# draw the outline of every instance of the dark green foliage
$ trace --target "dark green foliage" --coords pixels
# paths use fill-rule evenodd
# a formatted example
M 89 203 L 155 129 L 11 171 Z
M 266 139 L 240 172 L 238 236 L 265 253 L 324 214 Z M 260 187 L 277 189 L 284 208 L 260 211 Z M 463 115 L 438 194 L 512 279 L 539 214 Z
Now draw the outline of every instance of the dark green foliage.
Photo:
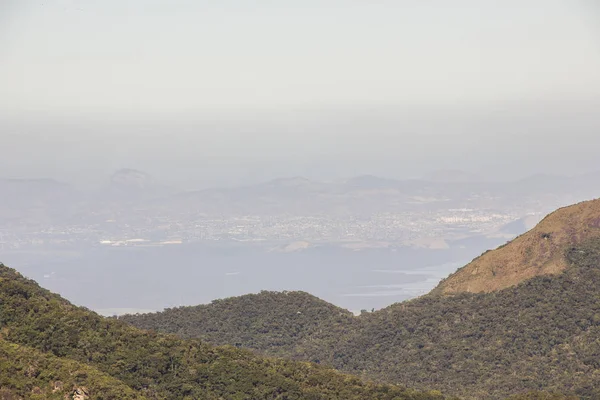
M 91 398 L 101 400 L 126 400 L 141 399 L 145 398 L 118 380 L 91 367 L 74 361 L 45 354 L 23 346 L 12 344 L 0 339 L 0 393 L 0 399 L 9 398 L 9 393 L 13 398 L 44 399 L 63 399 L 67 396 L 72 395 L 77 389 L 85 391 Z
M 419 388 L 432 388 L 467 398 L 502 398 L 512 394 L 529 393 L 517 399 L 549 399 L 562 398 L 534 391 L 546 391 L 575 394 L 578 398 L 600 399 L 600 241 L 596 239 L 568 250 L 566 256 L 572 266 L 562 275 L 537 277 L 514 287 L 487 294 L 461 294 L 450 297 L 430 295 L 358 317 L 331 312 L 316 315 L 308 326 L 304 320 L 297 320 L 298 326 L 289 327 L 297 305 L 295 298 L 289 305 L 282 296 L 276 303 L 260 297 L 274 294 L 257 295 L 253 300 L 269 305 L 260 311 L 245 312 L 246 307 L 256 307 L 245 299 L 235 306 L 235 299 L 226 300 L 228 313 L 219 312 L 219 304 L 174 310 L 148 316 L 131 316 L 123 319 L 133 324 L 176 334 L 185 320 L 185 335 L 199 337 L 222 344 L 223 338 L 264 353 L 281 355 L 329 364 L 336 368 L 373 379 L 400 383 Z M 284 318 L 285 330 L 272 328 L 280 318 Z M 313 299 L 311 303 L 321 306 L 319 300 Z
M 6 267 L 0 265 L 0 336 L 6 344 L 26 346 L 25 351 L 43 355 L 44 368 L 40 369 L 40 374 L 48 374 L 55 364 L 60 369 L 60 361 L 72 362 L 73 368 L 79 369 L 83 364 L 100 379 L 113 379 L 115 385 L 124 384 L 137 394 L 156 399 L 245 399 L 249 400 L 262 399 L 337 399 L 426 400 L 443 398 L 438 392 L 426 393 L 413 391 L 390 385 L 378 385 L 313 364 L 265 358 L 257 356 L 250 352 L 232 347 L 214 347 L 198 340 L 183 340 L 176 337 L 141 331 L 117 320 L 103 318 L 88 310 L 74 306 Z M 13 374 L 15 381 L 2 382 L 2 387 L 9 390 L 7 396 L 20 393 L 31 385 L 30 377 Z M 5 355 L 0 358 L 4 372 L 17 370 L 21 367 Z
M 304 292 L 274 292 L 264 291 L 259 294 L 254 294 L 214 301 L 208 305 L 168 309 L 163 312 L 137 315 L 128 315 L 118 318 L 139 328 L 166 333 L 173 333 L 184 338 L 201 338 L 214 344 L 225 344 L 238 345 L 257 350 L 268 350 L 270 355 L 287 355 L 305 346 L 316 337 L 333 341 L 339 338 L 338 331 L 351 327 L 356 317 L 350 312 L 335 306 Z M 322 321 L 327 321 L 327 329 L 323 329 Z

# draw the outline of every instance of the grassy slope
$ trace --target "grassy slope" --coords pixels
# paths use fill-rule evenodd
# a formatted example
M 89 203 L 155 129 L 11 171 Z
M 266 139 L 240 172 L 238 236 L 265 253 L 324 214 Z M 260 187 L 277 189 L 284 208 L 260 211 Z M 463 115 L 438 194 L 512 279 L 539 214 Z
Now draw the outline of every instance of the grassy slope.
M 592 200 L 559 209 L 546 217 L 536 227 L 507 244 L 493 251 L 488 251 L 465 266 L 440 283 L 433 293 L 451 294 L 465 292 L 489 292 L 506 288 L 537 276 L 544 275 L 558 274 L 566 269 L 568 264 L 564 256 L 566 248 L 596 237 L 600 237 L 600 200 Z

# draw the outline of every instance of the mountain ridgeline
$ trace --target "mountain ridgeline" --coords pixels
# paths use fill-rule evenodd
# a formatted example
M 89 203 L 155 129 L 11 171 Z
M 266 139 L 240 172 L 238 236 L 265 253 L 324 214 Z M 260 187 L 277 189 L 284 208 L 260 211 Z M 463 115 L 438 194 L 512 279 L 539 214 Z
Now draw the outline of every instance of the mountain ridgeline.
M 207 305 L 170 309 L 160 313 L 124 316 L 121 320 L 141 328 L 193 338 L 200 338 L 215 344 L 230 344 L 251 349 L 263 354 L 319 363 L 366 378 L 423 389 L 434 389 L 466 399 L 498 399 L 513 395 L 534 399 L 551 399 L 566 396 L 588 399 L 600 399 L 600 199 L 560 209 L 551 214 L 532 230 L 503 247 L 486 253 L 443 281 L 428 295 L 356 317 L 305 293 L 298 292 L 278 293 L 269 292 L 217 301 Z

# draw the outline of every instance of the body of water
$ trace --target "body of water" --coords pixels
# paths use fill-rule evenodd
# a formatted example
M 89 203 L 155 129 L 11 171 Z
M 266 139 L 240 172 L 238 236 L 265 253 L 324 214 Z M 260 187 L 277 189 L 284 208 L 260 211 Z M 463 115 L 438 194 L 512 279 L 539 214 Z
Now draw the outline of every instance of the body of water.
M 323 246 L 290 253 L 269 252 L 257 246 L 188 244 L 157 247 L 112 247 L 108 246 L 38 251 L 2 253 L 3 262 L 40 283 L 43 287 L 60 294 L 74 303 L 108 314 L 127 312 L 158 310 L 169 307 L 207 303 L 215 299 L 268 290 L 302 290 L 349 310 L 376 309 L 426 293 L 442 279 L 491 246 L 498 245 L 486 240 L 467 245 L 456 243 L 449 249 L 436 250 L 407 248 L 373 249 L 355 251 L 335 246 Z

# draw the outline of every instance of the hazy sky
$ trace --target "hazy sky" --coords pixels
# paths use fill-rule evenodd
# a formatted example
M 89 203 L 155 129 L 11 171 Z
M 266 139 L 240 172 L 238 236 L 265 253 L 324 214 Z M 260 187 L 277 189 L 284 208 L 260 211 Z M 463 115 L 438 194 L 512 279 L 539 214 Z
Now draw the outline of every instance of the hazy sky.
M 411 176 L 428 169 L 457 167 L 494 173 L 542 172 L 535 169 L 573 170 L 600 169 L 594 149 L 600 147 L 600 118 L 595 111 L 600 103 L 600 12 L 595 1 L 557 0 L 356 1 L 352 0 L 255 1 L 79 0 L 0 0 L 0 147 L 4 149 L 0 176 L 51 175 L 73 181 L 88 173 L 98 177 L 120 167 L 143 168 L 160 177 L 178 176 L 177 180 L 208 184 L 258 179 L 288 174 L 336 176 L 372 172 L 392 176 Z

